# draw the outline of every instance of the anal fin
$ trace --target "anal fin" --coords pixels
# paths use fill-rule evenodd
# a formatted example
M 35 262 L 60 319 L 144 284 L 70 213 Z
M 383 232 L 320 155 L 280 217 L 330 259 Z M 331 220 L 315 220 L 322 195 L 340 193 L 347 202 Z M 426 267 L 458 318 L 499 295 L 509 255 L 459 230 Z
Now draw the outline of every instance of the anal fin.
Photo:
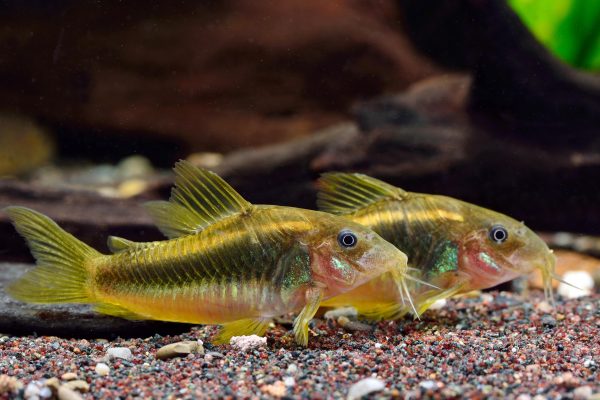
M 260 318 L 256 319 L 244 319 L 222 324 L 222 328 L 212 341 L 213 344 L 228 344 L 230 340 L 233 336 L 242 336 L 253 335 L 264 336 L 265 333 L 271 321 L 270 319 L 263 319 Z

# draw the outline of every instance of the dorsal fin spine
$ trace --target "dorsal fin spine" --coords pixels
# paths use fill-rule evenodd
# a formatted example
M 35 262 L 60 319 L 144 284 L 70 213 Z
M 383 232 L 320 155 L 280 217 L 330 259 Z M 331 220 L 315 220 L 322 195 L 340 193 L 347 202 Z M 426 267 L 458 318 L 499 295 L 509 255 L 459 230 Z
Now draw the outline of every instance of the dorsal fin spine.
M 146 207 L 154 219 L 161 232 L 170 238 L 178 237 L 199 232 L 207 226 L 217 221 L 235 214 L 246 213 L 252 208 L 251 204 L 244 199 L 229 185 L 217 175 L 207 170 L 198 168 L 186 161 L 179 161 L 175 166 L 174 170 L 176 175 L 174 187 L 171 192 L 171 196 L 168 202 L 149 202 Z
M 324 173 L 319 180 L 318 205 L 321 210 L 337 214 L 346 214 L 354 212 L 360 209 L 386 199 L 401 201 L 407 198 L 409 194 L 403 190 L 371 177 L 362 174 L 352 173 Z

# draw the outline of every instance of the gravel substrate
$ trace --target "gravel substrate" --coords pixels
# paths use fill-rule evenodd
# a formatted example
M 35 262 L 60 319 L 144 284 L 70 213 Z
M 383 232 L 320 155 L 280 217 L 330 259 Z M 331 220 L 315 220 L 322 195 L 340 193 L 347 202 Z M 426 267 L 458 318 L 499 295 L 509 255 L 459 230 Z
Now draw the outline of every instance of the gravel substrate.
M 48 378 L 59 378 L 50 381 L 53 388 L 75 378 L 89 383 L 89 392 L 82 393 L 83 398 L 238 398 L 268 398 L 282 396 L 293 398 L 345 398 L 354 384 L 366 378 L 376 378 L 364 382 L 352 391 L 352 396 L 370 388 L 377 391 L 370 395 L 379 398 L 494 398 L 541 399 L 598 397 L 600 353 L 600 295 L 559 302 L 555 312 L 549 312 L 539 292 L 526 299 L 509 293 L 487 293 L 479 297 L 451 300 L 445 308 L 427 312 L 421 321 L 380 322 L 371 331 L 342 329 L 334 320 L 314 320 L 308 349 L 297 347 L 287 325 L 278 325 L 268 333 L 267 345 L 243 351 L 231 346 L 210 346 L 210 336 L 217 330 L 213 327 L 193 328 L 189 333 L 175 336 L 154 336 L 142 339 L 91 340 L 50 337 L 26 337 L 0 336 L 0 374 L 15 377 L 18 381 L 11 380 L 11 387 L 22 385 L 16 396 L 35 393 L 34 381 L 40 381 L 38 391 Z M 168 344 L 185 340 L 197 342 L 199 338 L 205 343 L 187 356 L 158 360 L 155 356 L 158 349 Z M 58 394 L 77 397 L 77 391 L 87 387 L 80 381 L 60 390 Z M 108 348 L 130 348 L 132 355 L 122 349 L 108 352 Z M 0 389 L 10 379 L 0 376 Z M 0 398 L 11 398 L 5 392 Z

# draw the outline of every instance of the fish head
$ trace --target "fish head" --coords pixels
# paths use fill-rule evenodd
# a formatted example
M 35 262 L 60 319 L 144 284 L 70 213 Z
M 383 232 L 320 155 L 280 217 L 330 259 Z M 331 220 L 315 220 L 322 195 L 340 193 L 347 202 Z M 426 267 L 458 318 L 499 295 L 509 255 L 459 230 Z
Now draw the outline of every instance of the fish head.
M 517 221 L 505 215 L 472 205 L 468 205 L 465 215 L 459 239 L 459 271 L 466 273 L 472 278 L 470 290 L 481 289 L 491 287 L 529 273 L 536 269 L 542 270 L 546 288 L 546 294 L 551 296 L 551 281 L 555 266 L 555 256 L 542 239 L 522 222 Z
M 332 296 L 357 287 L 386 272 L 393 272 L 396 277 L 405 273 L 407 266 L 407 256 L 401 251 L 368 228 L 345 219 L 325 214 L 320 221 L 320 229 L 314 231 L 307 239 L 311 253 L 311 265 L 312 275 L 315 281 L 327 287 Z

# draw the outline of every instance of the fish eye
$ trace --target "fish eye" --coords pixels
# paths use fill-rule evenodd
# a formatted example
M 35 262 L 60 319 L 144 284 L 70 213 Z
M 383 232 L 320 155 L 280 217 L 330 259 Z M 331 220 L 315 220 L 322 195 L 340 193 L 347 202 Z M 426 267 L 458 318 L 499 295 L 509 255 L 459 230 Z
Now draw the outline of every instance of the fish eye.
M 494 242 L 499 244 L 504 242 L 507 240 L 508 236 L 508 231 L 503 226 L 499 225 L 495 225 L 490 228 L 489 235 L 490 240 Z
M 347 248 L 351 248 L 355 246 L 358 240 L 355 234 L 352 232 L 348 230 L 344 230 L 339 233 L 337 238 L 338 242 L 342 247 Z

